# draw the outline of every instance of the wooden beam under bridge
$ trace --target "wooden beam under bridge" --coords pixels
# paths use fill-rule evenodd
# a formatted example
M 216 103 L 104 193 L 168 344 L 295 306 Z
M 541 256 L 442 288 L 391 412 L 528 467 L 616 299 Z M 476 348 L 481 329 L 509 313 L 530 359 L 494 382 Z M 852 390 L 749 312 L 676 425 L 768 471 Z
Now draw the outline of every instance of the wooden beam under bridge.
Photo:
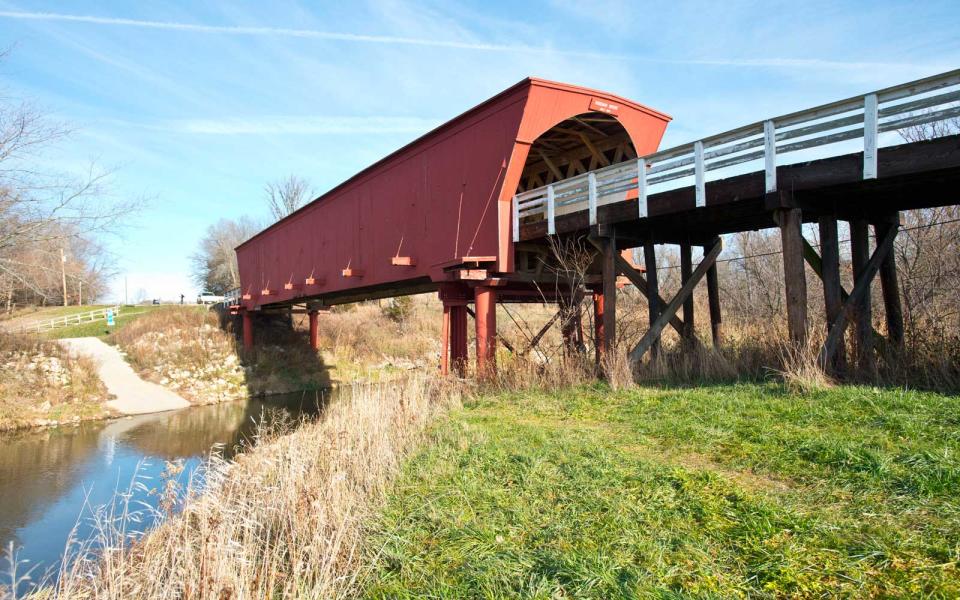
M 697 284 L 714 264 L 722 249 L 722 240 L 718 237 L 709 252 L 704 257 L 690 277 L 660 314 L 640 341 L 629 354 L 630 362 L 638 362 L 659 338 L 663 330 L 683 303 L 692 293 Z
M 649 297 L 650 292 L 647 280 L 628 262 L 619 254 L 615 254 L 614 262 L 617 273 L 624 275 L 643 295 Z M 669 323 L 679 334 L 683 334 L 684 330 L 684 322 L 675 315 L 670 318 Z M 599 242 L 588 236 L 588 241 L 595 246 L 598 250 L 602 251 Z M 661 307 L 666 305 L 666 301 L 658 294 L 657 297 Z
M 899 228 L 897 225 L 891 225 L 886 231 L 883 239 L 879 240 L 876 248 L 869 260 L 858 275 L 851 293 L 844 302 L 841 310 L 835 322 L 831 325 L 830 332 L 821 351 L 819 359 L 821 365 L 829 364 L 837 350 L 846 328 L 854 313 L 861 301 L 869 292 L 870 285 L 890 251 Z

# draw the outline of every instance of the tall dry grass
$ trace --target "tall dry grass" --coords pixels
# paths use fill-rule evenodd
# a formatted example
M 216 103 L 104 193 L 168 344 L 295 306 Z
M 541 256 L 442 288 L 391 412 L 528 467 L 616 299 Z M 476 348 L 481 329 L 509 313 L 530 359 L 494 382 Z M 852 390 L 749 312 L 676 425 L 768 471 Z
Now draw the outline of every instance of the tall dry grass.
M 429 424 L 459 401 L 459 390 L 419 376 L 405 382 L 351 388 L 330 406 L 319 422 L 306 424 L 284 435 L 265 435 L 259 445 L 233 462 L 213 458 L 202 472 L 206 487 L 188 486 L 183 511 L 173 515 L 158 511 L 161 524 L 138 542 L 124 544 L 123 519 L 112 513 L 99 517 L 96 538 L 69 548 L 58 582 L 34 592 L 29 597 L 55 599 L 189 598 L 194 599 L 338 598 L 348 596 L 365 563 L 360 549 L 366 529 L 404 459 L 423 442 Z

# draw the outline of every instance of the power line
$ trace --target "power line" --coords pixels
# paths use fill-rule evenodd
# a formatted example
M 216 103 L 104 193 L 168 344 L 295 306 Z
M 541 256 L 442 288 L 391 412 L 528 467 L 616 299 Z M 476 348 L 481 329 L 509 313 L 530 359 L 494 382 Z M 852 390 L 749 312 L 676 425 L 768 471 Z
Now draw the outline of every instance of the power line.
M 722 263 L 742 261 L 754 258 L 759 258 L 783 254 L 781 250 L 767 252 L 721 259 L 714 261 L 717 263 Z M 900 232 L 918 230 L 960 222 L 960 218 L 946 220 L 910 227 L 900 228 Z M 658 270 L 664 270 L 679 269 L 681 265 L 672 265 L 658 266 Z M 839 243 L 849 243 L 851 240 L 848 238 L 837 241 Z M 812 244 L 810 245 L 818 248 L 821 244 Z M 876 237 L 871 234 L 870 237 Z

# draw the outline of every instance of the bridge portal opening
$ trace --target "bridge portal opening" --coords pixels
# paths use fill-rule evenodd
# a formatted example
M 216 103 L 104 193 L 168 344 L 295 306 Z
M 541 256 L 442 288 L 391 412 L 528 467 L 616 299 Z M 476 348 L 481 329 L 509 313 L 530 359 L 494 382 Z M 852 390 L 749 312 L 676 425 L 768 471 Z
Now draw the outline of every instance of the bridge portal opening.
M 556 125 L 538 137 L 532 145 L 525 164 L 517 191 L 521 192 L 539 187 L 612 164 L 635 158 L 637 154 L 627 131 L 615 117 L 599 112 L 587 112 L 575 116 Z

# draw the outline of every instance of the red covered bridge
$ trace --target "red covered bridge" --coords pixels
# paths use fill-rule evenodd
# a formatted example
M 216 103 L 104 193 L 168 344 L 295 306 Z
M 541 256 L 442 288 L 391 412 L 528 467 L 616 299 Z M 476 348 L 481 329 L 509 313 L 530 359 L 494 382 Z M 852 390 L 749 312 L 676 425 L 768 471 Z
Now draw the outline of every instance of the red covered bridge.
M 512 200 L 516 193 L 649 153 L 657 149 L 669 119 L 665 114 L 608 93 L 529 77 L 391 154 L 238 247 L 245 344 L 253 344 L 253 314 L 305 303 L 315 332 L 318 308 L 362 300 L 439 290 L 444 303 L 444 370 L 448 356 L 459 370 L 467 356 L 467 304 L 477 301 L 477 361 L 482 369 L 493 352 L 496 301 L 544 300 L 530 279 L 527 261 L 518 270 L 512 232 Z
M 692 344 L 700 343 L 695 335 L 693 289 L 705 279 L 713 343 L 720 343 L 720 303 L 716 264 L 723 233 L 778 227 L 781 234 L 787 319 L 792 340 L 802 344 L 808 335 L 806 267 L 822 280 L 828 335 L 820 356 L 824 366 L 845 364 L 845 330 L 853 327 L 857 368 L 872 371 L 875 359 L 871 301 L 871 282 L 880 278 L 889 344 L 903 344 L 903 323 L 893 246 L 903 210 L 956 204 L 960 175 L 960 136 L 947 125 L 941 138 L 903 143 L 903 130 L 960 118 L 960 69 L 754 123 L 665 150 L 656 150 L 670 118 L 662 113 L 604 92 L 534 79 L 526 79 L 380 161 L 238 247 L 244 344 L 252 345 L 254 314 L 303 307 L 311 316 L 311 342 L 316 345 L 317 310 L 334 304 L 438 290 L 444 306 L 442 367 L 464 372 L 467 355 L 467 318 L 475 304 L 477 372 L 493 367 L 497 302 L 558 302 L 565 311 L 560 325 L 571 348 L 580 338 L 580 300 L 592 293 L 597 360 L 616 339 L 617 277 L 623 276 L 648 298 L 649 328 L 629 354 L 633 362 L 658 351 L 662 331 L 669 325 Z M 680 245 L 682 288 L 668 301 L 660 297 L 657 276 L 656 245 Z M 837 229 L 839 220 L 849 221 L 854 286 L 848 292 L 842 285 Z M 643 246 L 646 275 L 620 253 Z M 820 252 L 804 238 L 803 223 L 818 223 Z M 574 258 L 561 256 L 571 241 L 583 250 Z M 694 267 L 692 249 L 702 247 L 703 259 Z

